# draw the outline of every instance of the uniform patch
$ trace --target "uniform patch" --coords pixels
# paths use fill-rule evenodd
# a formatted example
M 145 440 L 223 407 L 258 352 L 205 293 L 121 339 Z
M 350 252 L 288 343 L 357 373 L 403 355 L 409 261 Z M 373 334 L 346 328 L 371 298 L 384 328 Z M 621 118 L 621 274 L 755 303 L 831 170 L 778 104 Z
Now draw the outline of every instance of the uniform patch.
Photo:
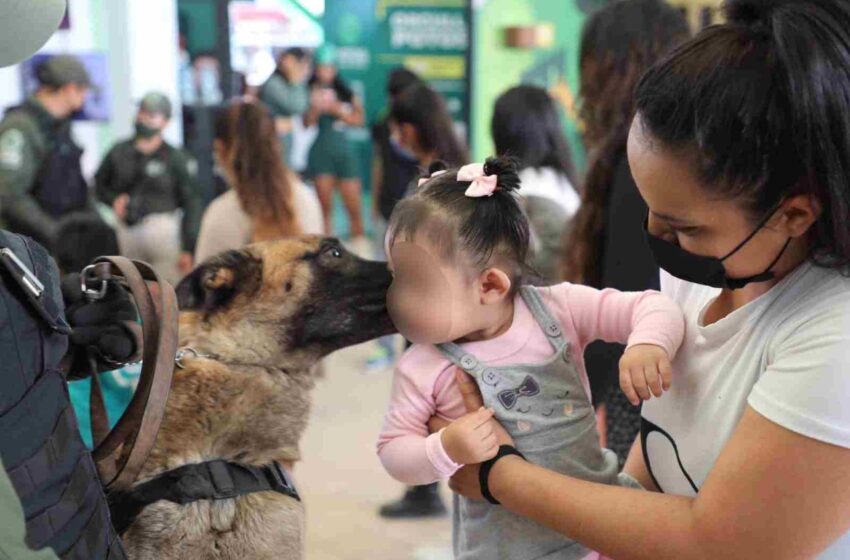
M 191 177 L 196 177 L 198 173 L 199 168 L 197 160 L 193 158 L 188 158 L 186 163 L 186 167 L 187 171 Z
M 0 165 L 3 169 L 17 171 L 23 167 L 24 159 L 25 136 L 19 129 L 11 129 L 0 135 Z
M 165 174 L 166 170 L 166 165 L 162 161 L 156 160 L 152 160 L 147 163 L 145 170 L 145 174 L 150 177 L 159 177 Z

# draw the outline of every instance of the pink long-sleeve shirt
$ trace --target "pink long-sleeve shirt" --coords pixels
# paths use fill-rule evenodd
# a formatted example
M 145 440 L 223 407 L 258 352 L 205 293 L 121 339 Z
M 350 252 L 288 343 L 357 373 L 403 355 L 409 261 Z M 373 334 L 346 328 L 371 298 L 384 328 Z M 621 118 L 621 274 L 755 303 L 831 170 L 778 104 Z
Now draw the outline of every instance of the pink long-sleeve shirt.
M 428 422 L 434 415 L 453 421 L 467 414 L 454 375 L 455 367 L 434 345 L 414 345 L 401 358 L 396 367 L 389 407 L 377 445 L 379 458 L 390 476 L 408 485 L 419 485 L 450 477 L 462 466 L 449 457 L 442 445 L 442 431 L 429 435 Z M 585 346 L 596 340 L 634 345 L 651 344 L 663 347 L 672 361 L 684 335 L 684 320 L 681 310 L 671 300 L 656 292 L 621 292 L 612 289 L 598 290 L 584 286 L 563 283 L 552 287 L 538 289 L 551 313 L 560 322 L 590 400 L 590 391 L 583 358 Z M 543 363 L 555 353 L 547 337 L 537 323 L 521 296 L 516 295 L 513 321 L 507 332 L 492 339 L 461 344 L 462 349 L 492 367 L 520 363 Z

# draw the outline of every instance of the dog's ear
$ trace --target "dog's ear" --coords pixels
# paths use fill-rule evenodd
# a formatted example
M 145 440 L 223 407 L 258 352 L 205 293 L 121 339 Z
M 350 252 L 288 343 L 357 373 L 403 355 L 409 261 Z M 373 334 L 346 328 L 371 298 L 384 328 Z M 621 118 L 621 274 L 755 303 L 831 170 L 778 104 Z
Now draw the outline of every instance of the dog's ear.
M 238 293 L 256 289 L 258 281 L 261 277 L 262 261 L 243 250 L 234 250 L 223 253 L 204 262 L 178 284 L 176 291 L 180 310 L 195 310 L 210 313 L 228 304 Z

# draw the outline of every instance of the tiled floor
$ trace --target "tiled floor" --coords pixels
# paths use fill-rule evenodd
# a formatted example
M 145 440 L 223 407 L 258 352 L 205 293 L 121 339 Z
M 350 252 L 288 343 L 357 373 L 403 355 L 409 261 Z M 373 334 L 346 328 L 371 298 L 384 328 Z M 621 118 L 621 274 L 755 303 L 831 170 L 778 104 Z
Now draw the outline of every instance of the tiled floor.
M 451 560 L 451 532 L 449 518 L 424 521 L 385 521 L 376 514 L 380 505 L 401 495 L 403 487 L 384 472 L 375 453 L 375 444 L 391 388 L 391 369 L 365 374 L 363 366 L 371 347 L 367 344 L 341 351 L 328 358 L 325 378 L 320 381 L 314 393 L 313 414 L 302 444 L 303 461 L 295 467 L 295 477 L 307 506 L 307 560 Z M 444 499 L 449 503 L 449 492 L 443 487 Z

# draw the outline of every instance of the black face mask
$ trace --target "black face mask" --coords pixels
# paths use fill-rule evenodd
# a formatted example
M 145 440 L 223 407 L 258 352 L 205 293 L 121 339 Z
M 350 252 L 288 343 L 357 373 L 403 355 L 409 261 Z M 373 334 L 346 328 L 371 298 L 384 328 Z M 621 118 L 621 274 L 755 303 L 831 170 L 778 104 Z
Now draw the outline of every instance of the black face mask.
M 751 283 L 765 282 L 775 277 L 772 269 L 784 253 L 791 240 L 790 236 L 776 257 L 762 273 L 743 278 L 728 278 L 723 262 L 733 255 L 749 242 L 768 221 L 777 210 L 773 210 L 758 224 L 754 231 L 725 256 L 721 258 L 693 254 L 683 249 L 677 244 L 663 239 L 650 233 L 647 228 L 648 216 L 644 223 L 644 234 L 658 266 L 670 274 L 685 281 L 717 288 L 739 289 Z
M 136 136 L 138 138 L 147 139 L 152 138 L 160 134 L 161 130 L 156 128 L 150 127 L 140 122 L 135 122 Z

